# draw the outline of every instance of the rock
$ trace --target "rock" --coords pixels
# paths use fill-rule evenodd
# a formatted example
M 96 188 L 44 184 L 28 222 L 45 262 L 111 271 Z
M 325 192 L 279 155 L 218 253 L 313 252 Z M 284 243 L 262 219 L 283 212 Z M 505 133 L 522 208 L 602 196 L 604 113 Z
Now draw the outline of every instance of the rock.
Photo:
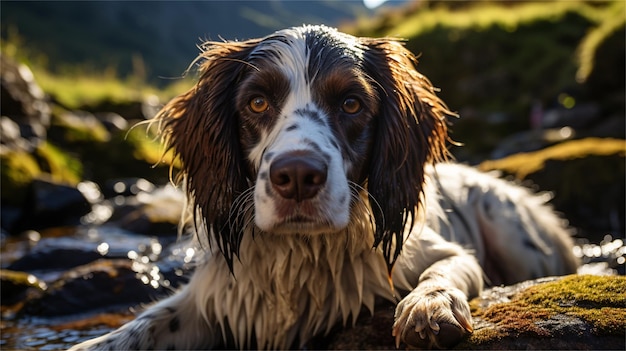
M 487 290 L 470 303 L 474 320 L 474 332 L 467 340 L 455 347 L 459 349 L 586 349 L 624 349 L 626 325 L 626 276 L 605 276 L 573 275 L 560 278 L 544 278 L 507 287 L 497 287 Z
M 484 291 L 481 295 L 470 302 L 474 324 L 474 333 L 468 338 L 452 349 L 488 349 L 492 350 L 515 349 L 566 349 L 625 349 L 626 313 L 626 276 L 602 276 L 574 275 L 565 277 L 550 277 L 524 282 L 511 286 L 495 287 Z M 318 349 L 395 349 L 391 332 L 394 310 L 390 304 L 377 305 L 376 313 L 372 316 L 367 313 L 362 313 L 354 327 L 332 332 L 328 337 L 317 340 L 309 346 Z M 401 350 L 407 346 L 401 344 Z
M 132 202 L 128 201 L 125 205 L 118 207 L 111 218 L 114 224 L 129 231 L 148 235 L 155 235 L 176 236 L 178 225 L 180 221 L 184 207 L 184 196 L 182 192 L 171 186 L 166 186 L 151 192 L 142 192 L 138 194 Z
M 91 211 L 91 205 L 85 197 L 76 187 L 41 179 L 36 179 L 31 183 L 26 201 L 20 218 L 12 229 L 13 233 L 29 229 L 40 229 L 59 226 L 80 224 L 80 218 Z
M 80 108 L 94 113 L 105 112 L 112 112 L 121 116 L 127 120 L 144 120 L 151 119 L 160 110 L 161 106 L 159 99 L 156 95 L 150 95 L 145 98 L 126 101 L 116 101 L 108 100 L 102 101 L 95 105 L 86 105 Z
M 42 272 L 49 276 L 51 272 L 60 272 L 104 258 L 113 259 L 128 258 L 130 252 L 143 253 L 156 251 L 160 254 L 162 244 L 158 240 L 139 235 L 135 235 L 116 227 L 104 225 L 95 227 L 80 227 L 73 229 L 71 235 L 66 234 L 60 237 L 43 232 L 47 237 L 40 240 L 26 253 L 8 266 L 8 269 L 31 272 Z M 154 261 L 160 256 L 158 254 L 148 258 Z M 163 240 L 163 246 L 171 241 Z M 160 247 L 153 250 L 156 246 Z
M 101 122 L 110 133 L 115 133 L 122 132 L 128 129 L 128 125 L 129 125 L 128 121 L 118 114 L 111 112 L 102 112 L 95 114 L 96 118 L 101 121 Z
M 104 143 L 111 140 L 111 135 L 100 120 L 90 112 L 82 111 L 64 111 L 61 113 L 55 114 L 52 127 L 50 129 L 50 139 L 56 140 L 64 144 L 93 143 Z
M 534 130 L 519 132 L 507 137 L 500 141 L 491 154 L 491 159 L 499 159 L 516 153 L 536 151 L 551 145 L 571 139 L 575 136 L 575 130 L 569 127 L 554 129 Z
M 169 292 L 169 283 L 165 286 L 161 284 L 155 287 L 142 281 L 143 268 L 137 268 L 135 263 L 126 259 L 110 260 L 103 259 L 76 268 L 67 272 L 59 279 L 50 285 L 46 292 L 37 298 L 28 300 L 20 312 L 27 314 L 46 317 L 66 315 L 97 311 L 112 311 L 121 310 L 143 303 L 147 303 Z
M 570 127 L 577 129 L 588 127 L 593 124 L 598 122 L 601 110 L 597 104 L 591 103 L 583 103 L 570 108 L 561 107 L 546 111 L 541 122 L 543 128 L 555 128 Z
M 46 138 L 46 129 L 50 124 L 50 107 L 42 90 L 37 84 L 30 69 L 25 65 L 16 63 L 4 55 L 0 55 L 1 71 L 0 85 L 1 99 L 2 103 L 0 109 L 0 115 L 8 117 L 17 123 L 20 129 L 20 135 L 27 140 L 35 143 Z

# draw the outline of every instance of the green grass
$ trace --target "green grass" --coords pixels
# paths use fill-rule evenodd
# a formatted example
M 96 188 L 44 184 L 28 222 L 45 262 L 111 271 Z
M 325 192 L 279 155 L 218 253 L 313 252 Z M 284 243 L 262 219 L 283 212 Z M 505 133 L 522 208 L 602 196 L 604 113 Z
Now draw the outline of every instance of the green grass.
M 582 1 L 566 1 L 532 2 L 507 4 L 487 2 L 479 2 L 458 8 L 451 8 L 447 2 L 432 3 L 422 7 L 417 7 L 405 16 L 397 13 L 391 12 L 384 16 L 372 18 L 360 18 L 355 25 L 348 25 L 343 28 L 348 31 L 372 31 L 374 36 L 388 36 L 402 38 L 412 38 L 417 37 L 438 27 L 446 27 L 464 30 L 481 31 L 495 25 L 505 28 L 508 32 L 514 32 L 519 26 L 541 20 L 559 21 L 567 12 L 578 12 L 598 23 L 602 22 L 606 17 L 604 4 L 609 2 L 599 2 L 592 4 Z M 619 6 L 617 1 L 613 7 Z
M 163 89 L 158 89 L 141 82 L 137 82 L 130 79 L 126 80 L 118 79 L 114 73 L 103 73 L 67 75 L 55 75 L 33 66 L 33 73 L 38 83 L 44 91 L 65 107 L 69 109 L 76 109 L 86 105 L 94 105 L 101 101 L 108 101 L 121 102 L 141 100 L 150 95 L 157 95 L 161 101 L 166 101 L 190 88 L 193 83 L 190 79 L 183 79 L 177 80 Z
M 10 33 L 7 39 L 0 42 L 0 53 L 18 62 L 26 64 L 31 70 L 37 83 L 43 91 L 64 107 L 68 109 L 77 109 L 103 101 L 120 102 L 137 101 L 151 95 L 157 95 L 161 101 L 165 102 L 190 88 L 193 84 L 192 77 L 172 79 L 170 83 L 161 88 L 148 84 L 142 64 L 136 64 L 136 71 L 122 79 L 114 67 L 103 67 L 101 71 L 96 71 L 92 68 L 78 66 L 71 68 L 66 68 L 60 73 L 54 73 L 46 68 L 49 66 L 48 58 L 42 53 L 28 47 L 18 33 Z

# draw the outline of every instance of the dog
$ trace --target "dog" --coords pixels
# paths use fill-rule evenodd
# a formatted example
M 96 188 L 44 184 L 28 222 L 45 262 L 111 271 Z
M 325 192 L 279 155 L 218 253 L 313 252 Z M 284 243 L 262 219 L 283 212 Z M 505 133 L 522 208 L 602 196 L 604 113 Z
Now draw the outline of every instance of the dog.
M 206 249 L 188 284 L 171 296 L 147 308 L 142 314 L 116 331 L 75 346 L 75 350 L 192 349 L 224 347 L 283 349 L 302 346 L 314 336 L 325 335 L 336 325 L 350 326 L 362 311 L 373 313 L 376 298 L 396 302 L 395 321 L 390 331 L 398 346 L 445 348 L 454 345 L 473 331 L 468 299 L 478 294 L 485 284 L 509 284 L 538 277 L 574 273 L 578 264 L 572 253 L 572 241 L 565 224 L 546 203 L 546 197 L 470 167 L 447 161 L 448 121 L 455 116 L 437 96 L 432 83 L 416 70 L 417 60 L 398 40 L 355 37 L 325 26 L 302 26 L 282 30 L 263 38 L 234 42 L 206 42 L 195 64 L 199 66 L 199 79 L 195 87 L 166 104 L 155 119 L 169 148 L 173 149 L 183 165 L 179 178 L 187 194 L 191 226 Z

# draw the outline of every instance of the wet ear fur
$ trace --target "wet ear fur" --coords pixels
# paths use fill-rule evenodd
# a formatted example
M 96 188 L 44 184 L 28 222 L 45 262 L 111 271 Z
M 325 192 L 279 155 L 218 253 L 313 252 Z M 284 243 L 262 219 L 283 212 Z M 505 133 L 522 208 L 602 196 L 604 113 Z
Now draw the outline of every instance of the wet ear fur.
M 436 95 L 435 89 L 427 78 L 419 73 L 415 68 L 417 60 L 400 42 L 389 39 L 369 39 L 365 38 L 361 41 L 367 48 L 365 56 L 365 68 L 378 87 L 381 100 L 381 105 L 376 122 L 367 185 L 369 193 L 380 205 L 380 211 L 374 211 L 376 224 L 375 239 L 375 246 L 381 245 L 390 272 L 400 252 L 404 238 L 405 226 L 416 223 L 424 185 L 424 168 L 426 164 L 443 159 L 447 157 L 447 116 L 455 116 Z
M 202 45 L 203 52 L 194 62 L 199 64 L 199 80 L 195 87 L 175 98 L 165 105 L 156 118 L 168 149 L 173 149 L 183 166 L 177 179 L 183 183 L 187 190 L 196 228 L 203 225 L 212 236 L 209 241 L 215 240 L 232 270 L 233 257 L 238 254 L 239 245 L 243 231 L 241 221 L 229 221 L 229 211 L 237 196 L 247 189 L 248 183 L 245 165 L 239 143 L 237 113 L 235 109 L 235 97 L 237 81 L 242 71 L 246 68 L 245 59 L 257 43 L 256 39 L 242 42 L 209 42 Z

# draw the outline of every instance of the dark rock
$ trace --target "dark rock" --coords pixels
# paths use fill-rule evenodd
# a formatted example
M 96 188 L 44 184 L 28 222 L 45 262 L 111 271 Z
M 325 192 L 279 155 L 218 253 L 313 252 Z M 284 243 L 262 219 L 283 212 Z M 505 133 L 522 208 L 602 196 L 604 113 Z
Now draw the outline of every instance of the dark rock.
M 129 125 L 128 121 L 118 114 L 111 112 L 104 112 L 102 113 L 96 113 L 95 115 L 102 123 L 105 127 L 110 133 L 114 133 L 121 132 L 127 130 Z
M 503 139 L 495 148 L 491 153 L 491 159 L 499 159 L 516 153 L 536 151 L 557 143 L 572 139 L 576 134 L 573 128 L 566 127 L 556 129 L 534 130 L 527 131 L 516 133 Z
M 82 110 L 89 111 L 94 113 L 111 112 L 121 116 L 127 120 L 142 120 L 151 119 L 159 111 L 161 104 L 157 96 L 152 95 L 145 98 L 131 101 L 116 101 L 108 100 L 102 101 L 95 105 L 86 105 L 81 107 Z
M 155 245 L 161 245 L 158 241 L 144 236 L 134 235 L 112 226 L 99 226 L 97 227 L 80 227 L 72 232 L 73 236 L 67 235 L 59 237 L 49 237 L 41 239 L 24 255 L 9 265 L 9 269 L 30 272 L 47 272 L 62 271 L 86 264 L 101 258 L 115 259 L 120 258 L 128 258 L 129 252 L 143 252 Z M 158 255 L 151 259 L 157 260 Z
M 8 117 L 2 116 L 0 119 L 0 144 L 3 149 L 21 150 L 28 151 L 32 151 L 34 145 L 26 139 L 22 138 L 19 124 Z
M 58 270 L 59 271 L 86 264 L 103 257 L 96 249 L 96 244 L 86 242 L 69 237 L 57 238 L 42 239 L 30 252 L 9 265 L 8 269 L 30 272 Z
M 16 63 L 4 55 L 0 55 L 0 62 L 1 73 L 0 83 L 1 100 L 0 115 L 9 117 L 19 125 L 20 131 L 20 135 L 27 140 L 35 142 L 46 138 L 46 129 L 50 124 L 50 109 L 45 95 L 41 89 L 36 83 L 32 73 L 26 65 Z
M 600 106 L 593 103 L 584 103 L 568 109 L 563 107 L 546 111 L 542 120 L 542 126 L 545 128 L 554 128 L 571 127 L 575 129 L 579 129 L 587 127 L 597 122 L 600 116 Z
M 49 138 L 57 141 L 62 144 L 67 144 L 72 145 L 88 143 L 104 143 L 111 140 L 111 135 L 100 120 L 90 112 L 79 110 L 74 111 L 66 111 L 54 115 L 53 124 L 49 132 Z
M 170 186 L 165 186 L 153 192 L 144 192 L 140 193 L 134 198 L 127 198 L 125 204 L 116 208 L 111 218 L 111 220 L 115 225 L 132 232 L 150 235 L 158 235 L 175 236 L 177 232 L 177 228 L 181 218 L 184 205 L 184 196 L 182 192 Z
M 559 349 L 567 350 L 582 349 L 624 349 L 626 341 L 626 276 L 596 276 L 574 275 L 560 278 L 544 278 L 507 287 L 498 287 L 487 290 L 471 303 L 475 329 L 471 337 L 456 347 L 460 349 Z
M 36 179 L 30 185 L 26 201 L 23 209 L 21 218 L 17 222 L 12 231 L 17 232 L 29 229 L 40 229 L 59 226 L 70 225 L 75 225 L 80 223 L 80 218 L 91 211 L 91 205 L 80 191 L 75 187 L 41 179 Z
M 154 287 L 141 280 L 142 276 L 138 274 L 141 269 L 137 268 L 134 263 L 126 259 L 118 260 L 99 260 L 83 266 L 78 267 L 66 273 L 58 280 L 50 285 L 46 292 L 40 297 L 26 301 L 21 312 L 30 315 L 43 316 L 48 317 L 83 313 L 91 311 L 109 311 L 122 310 L 143 303 L 148 303 L 170 291 L 163 286 Z

